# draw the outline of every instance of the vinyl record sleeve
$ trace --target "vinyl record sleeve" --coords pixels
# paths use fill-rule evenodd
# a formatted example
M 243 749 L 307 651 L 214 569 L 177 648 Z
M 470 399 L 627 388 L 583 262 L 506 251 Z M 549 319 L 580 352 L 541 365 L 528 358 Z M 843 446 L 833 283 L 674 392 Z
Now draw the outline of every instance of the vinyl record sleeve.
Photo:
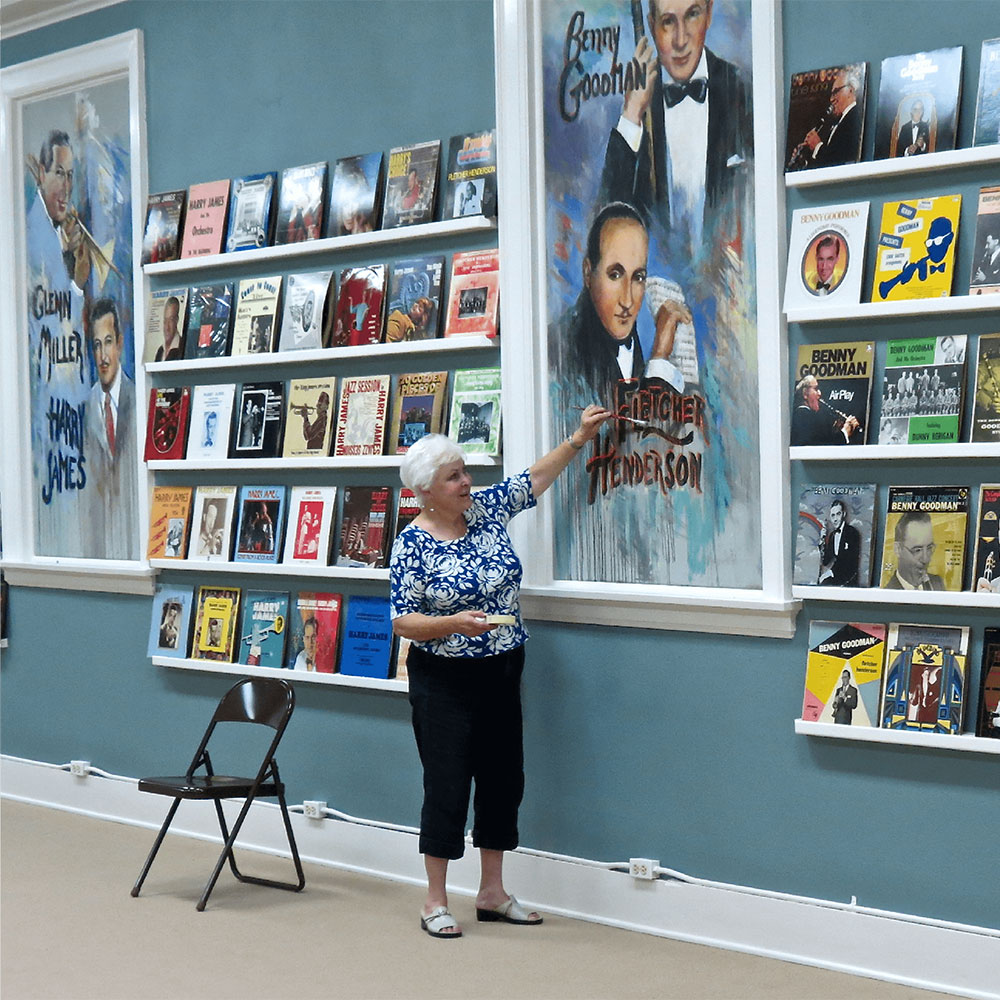
M 141 259 L 143 265 L 179 259 L 180 245 L 187 191 L 181 190 L 148 195 L 147 204 L 147 211 Z
M 907 55 L 889 57 L 882 61 L 875 131 L 874 159 L 916 156 L 955 148 L 962 79 L 963 46 L 957 46 Z
M 335 456 L 383 455 L 390 385 L 390 375 L 353 377 L 342 379 L 341 384 L 334 452 Z
M 325 161 L 296 167 L 285 168 L 281 175 L 276 218 L 274 244 L 279 245 L 290 244 L 320 238 L 323 234 L 328 166 Z
M 289 380 L 288 399 L 282 457 L 289 458 L 325 456 L 329 455 L 335 414 L 336 380 L 334 376 Z
M 788 121 L 785 157 L 786 172 L 852 163 L 860 161 L 867 92 L 868 63 L 860 62 L 792 74 L 790 81 Z
M 271 244 L 274 214 L 274 194 L 278 176 L 274 171 L 233 179 L 230 196 L 229 214 L 225 247 L 226 252 L 231 252 L 265 247 Z
M 144 363 L 181 360 L 185 354 L 185 339 L 188 293 L 187 287 L 170 289 L 150 290 L 147 299 L 145 343 L 143 359 Z
M 809 627 L 809 645 L 802 719 L 806 721 L 854 726 L 878 727 L 878 711 L 885 655 L 886 626 L 882 624 L 811 621 Z
M 965 486 L 889 486 L 880 577 L 881 587 L 894 590 L 915 589 L 927 591 L 959 591 L 963 589 L 970 490 Z M 900 540 L 896 541 L 897 529 L 900 533 Z
M 332 339 L 333 346 L 361 346 L 380 343 L 382 339 L 383 313 L 385 294 L 386 268 L 381 264 L 347 268 L 341 272 Z
M 234 382 L 212 385 L 200 385 L 193 387 L 190 424 L 185 457 L 189 460 L 219 460 L 228 458 L 228 447 L 236 387 Z
M 935 444 L 959 440 L 962 418 L 967 340 L 965 335 L 947 334 L 943 336 L 889 341 L 883 378 L 882 399 L 878 439 L 878 444 Z
M 151 388 L 146 426 L 146 437 L 144 455 L 145 461 L 156 460 L 176 460 L 184 458 L 188 427 L 191 389 L 187 386 L 170 388 Z
M 276 342 L 282 279 L 281 275 L 271 277 L 244 279 L 239 282 L 230 354 L 234 356 L 267 353 L 274 351 Z
M 192 486 L 173 486 L 157 485 L 152 488 L 149 532 L 146 559 L 184 559 L 186 555 L 192 506 L 193 490 Z
M 285 664 L 285 643 L 287 635 L 289 592 L 275 591 L 249 590 L 244 594 L 242 616 L 237 641 L 237 659 L 240 664 L 283 669 Z
M 962 730 L 967 683 L 969 627 L 890 624 L 884 683 L 880 706 L 880 727 L 887 729 L 959 734 Z
M 188 560 L 229 562 L 232 546 L 232 528 L 235 515 L 237 496 L 237 486 L 196 486 L 191 523 L 191 539 L 188 546 Z
M 806 585 L 869 587 L 871 582 L 877 488 L 875 484 L 819 484 L 804 486 L 799 493 L 793 584 Z
M 799 346 L 793 380 L 790 444 L 794 446 L 861 445 L 867 441 L 871 391 L 875 358 L 874 341 L 824 344 L 804 344 Z M 815 378 L 820 396 L 805 393 L 803 379 Z M 853 416 L 859 425 L 848 438 L 844 431 L 846 420 Z
M 1000 484 L 984 484 L 980 486 L 975 536 L 975 551 L 970 589 L 975 592 L 1000 594 Z
M 445 173 L 446 179 L 441 216 L 446 219 L 481 215 L 490 218 L 497 217 L 496 177 L 497 167 L 496 130 L 493 129 L 454 136 L 450 140 Z
M 439 139 L 391 149 L 389 154 L 382 228 L 387 229 L 434 221 L 435 216 L 438 175 L 441 145 Z
M 499 250 L 491 250 L 460 252 L 453 255 L 445 336 L 470 334 L 495 337 L 498 331 L 499 311 Z
M 429 433 L 440 433 L 446 400 L 448 371 L 431 372 L 402 374 L 398 376 L 391 423 L 391 449 L 394 454 L 403 454 L 419 439 Z
M 191 658 L 224 662 L 234 662 L 234 643 L 238 620 L 241 592 L 240 588 L 230 588 L 203 586 L 198 589 L 197 615 L 191 649 Z
M 991 627 L 984 629 L 976 730 L 976 735 L 983 738 L 1000 739 L 1000 628 Z
M 337 487 L 333 486 L 314 487 L 293 485 L 290 498 L 288 524 L 282 562 L 286 564 L 324 566 L 328 565 L 331 540 L 331 531 L 335 517 Z
M 278 563 L 284 535 L 284 523 L 287 492 L 287 487 L 283 485 L 261 486 L 244 485 L 240 487 L 238 505 L 238 524 L 233 562 L 259 562 Z
M 381 152 L 365 154 L 338 159 L 335 165 L 331 187 L 330 209 L 328 228 L 330 236 L 345 236 L 374 231 L 380 229 L 384 183 L 384 158 Z
M 281 452 L 285 405 L 285 387 L 283 382 L 257 382 L 240 384 L 235 396 L 230 439 L 229 458 L 278 458 Z
M 193 588 L 166 584 L 157 584 L 153 600 L 147 655 L 186 658 L 188 653 L 193 600 Z
M 498 456 L 500 451 L 501 415 L 501 370 L 497 368 L 459 370 L 454 373 L 450 421 L 449 436 L 459 444 L 467 454 Z
M 973 259 L 971 269 L 969 295 L 994 294 L 1000 292 L 1000 186 L 981 187 L 979 195 L 976 230 L 973 249 Z
M 352 595 L 347 599 L 347 605 L 340 667 L 342 674 L 388 679 L 392 644 L 392 631 L 388 597 Z
M 429 256 L 398 261 L 392 266 L 389 279 L 388 301 L 385 328 L 385 343 L 433 339 L 439 337 L 444 266 L 444 256 Z
M 973 146 L 991 145 L 1000 142 L 1000 38 L 983 40 L 981 52 Z
M 210 284 L 191 288 L 186 325 L 186 358 L 191 359 L 225 356 L 228 352 L 232 313 L 232 284 Z
M 399 490 L 396 508 L 396 514 L 393 533 L 393 541 L 398 534 L 419 515 L 421 508 L 417 502 L 414 492 L 408 488 L 404 487 Z
M 801 209 L 793 211 L 790 235 L 784 306 L 786 311 L 798 308 L 839 308 L 844 305 L 859 304 L 867 238 L 869 207 L 868 201 Z
M 301 591 L 294 597 L 290 610 L 289 634 L 287 643 L 286 664 L 288 669 L 310 672 L 333 673 L 337 671 L 337 655 L 343 597 L 339 594 L 324 592 L 311 592 Z
M 227 179 L 193 185 L 189 188 L 181 255 L 182 259 L 221 253 L 226 226 L 226 213 L 229 195 L 230 183 Z
M 326 321 L 330 301 L 333 297 L 333 271 L 327 270 L 292 274 L 288 276 L 285 283 L 285 291 L 279 342 L 279 351 L 318 349 L 328 346 L 328 329 Z
M 343 507 L 337 559 L 335 563 L 339 566 L 362 568 L 380 568 L 386 566 L 389 543 L 389 520 L 391 493 L 389 487 L 346 487 L 343 491 Z
M 902 202 L 887 202 L 883 205 L 876 256 L 876 263 L 871 296 L 872 302 L 950 296 L 952 292 L 961 203 L 961 195 L 948 195 Z
M 978 352 L 970 440 L 974 442 L 1000 442 L 1000 333 L 981 335 L 978 342 Z

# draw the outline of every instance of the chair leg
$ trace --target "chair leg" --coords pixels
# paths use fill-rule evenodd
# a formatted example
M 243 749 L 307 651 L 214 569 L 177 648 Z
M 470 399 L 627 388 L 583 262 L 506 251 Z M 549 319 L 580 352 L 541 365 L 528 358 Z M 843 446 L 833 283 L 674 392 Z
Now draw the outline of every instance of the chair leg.
M 132 898 L 138 896 L 145 879 L 181 801 L 181 798 L 175 798 L 161 827 L 138 878 L 131 891 Z

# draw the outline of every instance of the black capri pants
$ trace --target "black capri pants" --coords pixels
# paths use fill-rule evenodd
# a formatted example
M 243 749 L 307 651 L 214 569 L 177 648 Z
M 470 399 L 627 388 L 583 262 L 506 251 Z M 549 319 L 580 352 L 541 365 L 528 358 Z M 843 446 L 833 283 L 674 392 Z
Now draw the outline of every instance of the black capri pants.
M 407 660 L 412 721 L 423 772 L 424 797 L 421 815 L 419 853 L 452 860 L 462 857 L 471 786 L 475 780 L 473 842 L 475 847 L 502 851 L 513 850 L 518 844 L 517 816 L 524 786 L 520 685 L 524 662 L 524 647 L 486 657 L 443 657 L 411 645 Z

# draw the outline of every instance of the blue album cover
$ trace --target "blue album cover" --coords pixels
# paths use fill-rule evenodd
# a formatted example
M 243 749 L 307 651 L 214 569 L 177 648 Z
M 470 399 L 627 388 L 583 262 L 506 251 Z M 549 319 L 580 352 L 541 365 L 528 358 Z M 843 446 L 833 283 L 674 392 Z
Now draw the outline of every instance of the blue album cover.
M 392 631 L 388 597 L 352 595 L 347 600 L 346 622 L 341 650 L 340 672 L 345 675 L 385 678 L 389 677 Z
M 283 536 L 287 489 L 284 485 L 271 486 L 240 486 L 238 506 L 238 525 L 235 550 L 233 562 L 278 562 Z
M 274 194 L 277 183 L 277 173 L 273 171 L 234 179 L 231 186 L 227 232 L 224 251 L 229 252 L 265 247 L 270 245 L 275 201 Z
M 379 229 L 381 218 L 384 157 L 381 151 L 338 159 L 333 172 L 328 219 L 328 235 L 332 237 L 354 235 Z
M 153 600 L 148 648 L 148 656 L 165 656 L 179 658 L 187 658 L 193 599 L 192 587 L 158 584 Z
M 412 341 L 439 337 L 440 321 L 440 308 L 444 268 L 444 256 L 431 256 L 397 261 L 392 267 L 389 280 L 389 290 L 385 342 Z
M 237 637 L 239 646 L 237 661 L 241 664 L 283 669 L 288 618 L 289 592 L 248 590 L 245 595 L 240 631 Z

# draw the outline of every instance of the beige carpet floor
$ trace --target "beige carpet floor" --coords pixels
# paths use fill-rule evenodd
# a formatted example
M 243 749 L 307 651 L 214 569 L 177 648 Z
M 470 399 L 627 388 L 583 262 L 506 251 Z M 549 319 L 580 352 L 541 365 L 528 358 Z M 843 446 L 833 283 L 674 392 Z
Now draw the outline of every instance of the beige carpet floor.
M 239 884 L 225 870 L 203 914 L 194 906 L 218 852 L 214 845 L 179 837 L 167 839 L 138 899 L 128 894 L 154 836 L 151 831 L 4 800 L 0 809 L 0 994 L 3 1000 L 320 1000 L 351 998 L 582 1000 L 588 998 L 828 1000 L 930 1000 L 938 994 L 552 916 L 536 928 L 475 923 L 473 900 L 455 896 L 451 907 L 467 932 L 460 941 L 434 941 L 419 930 L 420 888 L 307 864 L 307 886 L 301 895 Z M 284 878 L 291 866 L 280 859 L 245 854 L 244 871 Z

